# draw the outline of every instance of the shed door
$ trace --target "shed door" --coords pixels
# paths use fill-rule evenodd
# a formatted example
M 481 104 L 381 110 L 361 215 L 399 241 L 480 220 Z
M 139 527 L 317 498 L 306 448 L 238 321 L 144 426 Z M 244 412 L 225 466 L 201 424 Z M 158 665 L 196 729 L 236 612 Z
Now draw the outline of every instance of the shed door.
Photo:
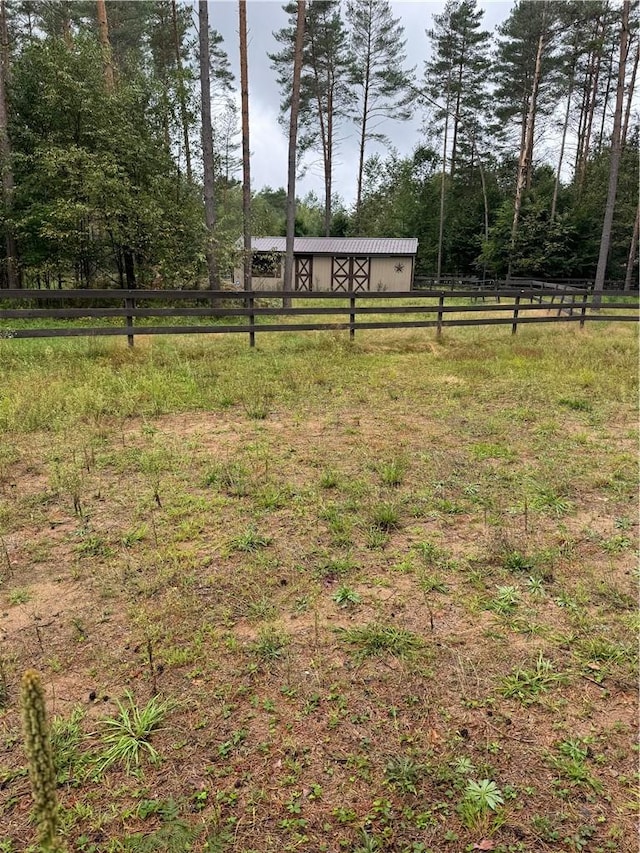
M 332 282 L 331 289 L 335 291 L 342 290 L 347 291 L 370 290 L 370 257 L 344 257 L 334 256 L 332 259 Z
M 295 256 L 295 280 L 294 289 L 311 291 L 313 279 L 313 256 Z

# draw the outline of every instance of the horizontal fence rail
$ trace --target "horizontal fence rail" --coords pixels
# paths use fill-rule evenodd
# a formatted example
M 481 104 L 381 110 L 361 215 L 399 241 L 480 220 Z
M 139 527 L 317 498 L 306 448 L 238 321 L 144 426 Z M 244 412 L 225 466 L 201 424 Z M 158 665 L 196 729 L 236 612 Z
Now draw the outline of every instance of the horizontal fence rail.
M 513 334 L 521 324 L 577 321 L 582 328 L 587 321 L 638 321 L 638 298 L 635 292 L 606 290 L 598 303 L 591 289 L 564 284 L 529 281 L 527 287 L 510 287 L 443 290 L 416 290 L 401 292 L 297 291 L 286 294 L 281 291 L 125 290 L 106 289 L 88 290 L 0 290 L 0 338 L 11 339 L 73 337 L 126 336 L 132 347 L 135 335 L 201 334 L 247 334 L 253 346 L 256 333 L 292 331 L 348 330 L 352 339 L 357 330 L 435 328 L 438 335 L 446 327 L 510 325 Z M 30 326 L 29 321 L 56 320 L 123 320 L 123 325 L 104 325 Z M 196 319 L 196 324 L 136 325 L 134 321 L 182 317 Z M 197 324 L 198 317 L 214 320 L 211 324 Z M 238 319 L 237 323 L 219 322 L 225 318 Z M 287 322 L 268 322 L 268 318 L 281 318 Z M 10 324 L 12 320 L 27 322 L 24 326 Z M 296 320 L 319 317 L 317 322 Z M 285 296 L 291 301 L 291 305 L 282 304 Z

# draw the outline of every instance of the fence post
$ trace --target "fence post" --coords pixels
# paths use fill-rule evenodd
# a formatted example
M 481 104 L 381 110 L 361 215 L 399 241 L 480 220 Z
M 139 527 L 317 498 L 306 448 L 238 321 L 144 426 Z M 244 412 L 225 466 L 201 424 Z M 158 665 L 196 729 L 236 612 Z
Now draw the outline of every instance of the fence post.
M 521 294 L 517 294 L 515 298 L 515 304 L 513 316 L 512 330 L 512 334 L 516 334 L 517 330 L 517 322 L 519 313 L 520 295 Z
M 255 347 L 255 315 L 251 313 L 249 315 L 250 332 L 249 330 L 249 342 L 251 348 Z M 253 293 L 252 292 L 248 299 L 248 307 L 251 312 L 253 311 L 254 305 Z
M 125 309 L 131 309 L 135 308 L 135 300 L 131 297 L 127 297 L 125 300 Z M 132 329 L 133 327 L 134 319 L 132 315 L 127 315 L 125 318 L 125 326 Z M 127 341 L 128 347 L 132 348 L 134 345 L 134 336 L 132 332 L 127 335 Z
M 586 313 L 586 309 L 588 297 L 588 292 L 586 289 L 583 294 L 581 306 L 580 329 L 583 329 L 584 327 Z
M 350 322 L 349 330 L 350 340 L 353 341 L 355 337 L 355 326 L 356 316 L 355 312 L 356 308 L 356 298 L 352 295 L 349 300 L 351 312 L 349 316 Z
M 439 308 L 437 316 L 437 337 L 440 338 L 442 333 L 442 325 L 443 315 L 442 308 L 444 304 L 444 293 L 441 293 L 439 297 Z

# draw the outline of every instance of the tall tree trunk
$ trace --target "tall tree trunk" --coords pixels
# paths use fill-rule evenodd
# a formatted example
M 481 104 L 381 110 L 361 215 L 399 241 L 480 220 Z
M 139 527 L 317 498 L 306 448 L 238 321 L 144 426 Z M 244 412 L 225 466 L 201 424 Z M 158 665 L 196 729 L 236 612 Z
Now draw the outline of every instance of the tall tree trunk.
M 554 186 L 550 218 L 552 223 L 555 218 L 560 180 L 568 128 L 575 77 L 575 61 L 571 73 L 567 98 L 567 104 L 564 121 L 558 162 Z
M 129 247 L 124 247 L 123 251 L 124 267 L 126 279 L 126 285 L 128 289 L 136 289 L 135 263 L 133 250 Z
M 450 163 L 450 170 L 451 178 L 453 179 L 456 167 L 457 145 L 460 117 L 460 109 L 462 85 L 465 58 L 466 36 L 466 27 L 462 33 L 463 42 L 458 73 L 457 89 L 455 110 L 453 118 L 453 130 L 452 147 Z
M 177 92 L 180 108 L 187 176 L 188 181 L 192 182 L 192 173 L 191 156 L 189 134 L 189 124 L 185 90 L 183 75 L 183 71 L 178 34 L 176 0 L 171 0 L 172 10 L 172 23 L 177 76 L 178 80 Z
M 6 87 L 10 74 L 8 31 L 5 0 L 0 0 L 0 35 L 2 39 L 2 48 L 0 56 L 0 169 L 2 176 L 2 184 L 5 227 L 6 261 L 6 280 L 8 288 L 16 288 L 20 286 L 17 265 L 17 250 L 15 237 L 11 220 L 11 213 L 13 204 L 14 180 L 11 158 L 12 154 L 10 139 L 8 131 L 8 105 Z
M 251 193 L 250 170 L 249 106 L 247 55 L 247 17 L 246 0 L 239 0 L 239 24 L 240 58 L 241 98 L 242 132 L 243 178 L 243 233 L 244 255 L 244 290 L 251 291 L 251 270 L 252 266 L 251 245 Z
M 436 284 L 439 285 L 440 281 L 442 266 L 445 201 L 446 168 L 447 162 L 448 126 L 449 121 L 450 101 L 450 75 L 447 84 L 443 148 L 442 163 L 440 198 L 439 223 L 438 244 L 436 278 Z
M 603 13 L 601 26 L 600 39 L 596 48 L 594 48 L 595 52 L 593 72 L 591 79 L 591 89 L 589 94 L 583 132 L 582 146 L 577 178 L 577 187 L 579 193 L 584 184 L 591 145 L 591 135 L 596 104 L 597 100 L 600 69 L 602 58 L 602 42 L 606 28 L 606 23 L 605 16 Z
M 483 200 L 484 216 L 484 235 L 485 243 L 489 242 L 489 212 L 488 197 L 484 170 L 482 162 L 482 158 L 476 144 L 476 130 L 474 129 L 472 141 L 472 158 L 475 151 L 477 159 L 480 177 Z M 483 264 L 483 284 L 486 278 L 486 260 Z
M 625 275 L 624 290 L 628 292 L 631 288 L 632 278 L 635 261 L 636 252 L 638 245 L 639 232 L 640 228 L 640 201 L 637 208 L 632 237 Z
M 325 160 L 325 199 L 324 226 L 325 236 L 330 236 L 332 213 L 332 172 L 333 126 L 333 104 L 332 89 L 330 89 L 327 101 L 327 144 Z
M 640 56 L 640 37 L 637 44 L 630 82 L 628 88 L 627 101 L 625 111 L 623 124 L 621 132 L 621 137 L 622 147 L 626 145 L 629 124 L 631 108 L 634 94 L 635 84 Z
M 99 37 L 102 48 L 103 56 L 105 87 L 110 94 L 114 89 L 114 75 L 111 46 L 109 36 L 108 22 L 106 8 L 105 0 L 96 0 L 97 6 L 97 13 L 99 29 Z
M 362 199 L 362 192 L 366 136 L 368 115 L 370 86 L 371 64 L 371 25 L 368 28 L 368 38 L 365 73 L 362 116 L 360 132 L 359 159 L 355 220 L 356 234 L 360 234 L 360 215 Z
M 621 136 L 622 114 L 624 97 L 626 62 L 628 48 L 630 0 L 623 0 L 622 21 L 620 35 L 620 57 L 616 95 L 616 102 L 611 144 L 611 156 L 609 182 L 600 246 L 599 257 L 594 285 L 593 308 L 599 311 L 606 272 L 617 189 L 618 177 L 621 154 Z
M 73 47 L 73 42 L 71 30 L 70 9 L 68 0 L 64 2 L 60 3 L 61 9 L 61 24 L 62 34 L 65 45 L 69 48 Z
M 633 229 L 633 233 L 631 237 L 631 244 L 629 247 L 629 257 L 627 261 L 627 267 L 624 278 L 624 290 L 631 290 L 631 280 L 633 277 L 633 269 L 636 258 L 636 252 L 638 248 L 638 231 L 640 231 L 640 201 L 636 210 L 636 220 Z
M 218 275 L 215 250 L 214 235 L 216 220 L 214 190 L 213 139 L 211 117 L 209 39 L 208 4 L 207 0 L 199 0 L 198 6 L 199 14 L 199 52 L 202 126 L 201 130 L 204 179 L 204 195 L 205 217 L 207 232 L 207 244 L 206 251 L 209 285 L 214 291 L 218 286 Z
M 543 16 L 542 31 L 539 36 L 532 87 L 525 127 L 524 142 L 520 154 L 514 203 L 514 212 L 511 236 L 511 246 L 514 247 L 518 229 L 523 196 L 525 190 L 529 188 L 531 180 L 535 120 L 536 118 L 537 98 L 541 76 L 542 60 L 545 44 L 544 17 Z M 507 277 L 511 278 L 512 261 L 510 256 Z
M 286 249 L 285 253 L 283 289 L 285 294 L 290 293 L 294 288 L 293 280 L 296 200 L 296 165 L 298 118 L 300 102 L 300 88 L 305 22 L 305 15 L 306 5 L 305 0 L 298 0 L 297 7 L 297 19 L 291 101 L 288 159 L 288 184 L 286 218 Z M 286 294 L 283 303 L 283 307 L 290 307 L 291 299 Z
M 615 45 L 612 46 L 608 59 L 608 64 L 607 79 L 602 108 L 602 115 L 596 148 L 598 153 L 601 152 L 603 143 L 610 92 L 612 79 L 613 57 L 615 50 Z
M 331 152 L 333 127 L 332 106 L 330 91 L 330 79 L 327 80 L 327 103 L 326 114 L 323 108 L 321 94 L 322 87 L 318 72 L 318 57 L 313 29 L 310 29 L 311 62 L 313 70 L 318 111 L 323 159 L 325 194 L 324 226 L 325 236 L 329 236 L 331 215 Z

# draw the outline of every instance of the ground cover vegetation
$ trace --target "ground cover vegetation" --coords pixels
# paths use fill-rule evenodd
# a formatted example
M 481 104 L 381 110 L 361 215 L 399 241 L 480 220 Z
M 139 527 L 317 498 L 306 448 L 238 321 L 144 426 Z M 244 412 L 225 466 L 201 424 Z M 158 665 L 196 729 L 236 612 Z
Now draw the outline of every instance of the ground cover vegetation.
M 639 44 L 635 1 L 518 2 L 495 33 L 486 32 L 476 0 L 450 0 L 440 14 L 425 13 L 424 60 L 415 68 L 407 66 L 405 28 L 388 0 L 314 0 L 286 5 L 290 25 L 276 31 L 271 68 L 282 89 L 282 124 L 289 126 L 298 14 L 304 17 L 304 37 L 299 50 L 300 101 L 296 120 L 300 131 L 289 157 L 301 172 L 319 162 L 324 179 L 323 199 L 311 194 L 298 201 L 294 221 L 297 234 L 419 237 L 418 273 L 594 277 L 599 259 L 608 259 L 607 277 L 633 283 L 637 274 L 638 110 L 634 96 Z M 3 203 L 0 286 L 195 286 L 227 279 L 245 219 L 253 235 L 284 234 L 288 196 L 295 200 L 295 185 L 247 193 L 243 207 L 239 153 L 242 136 L 249 146 L 250 108 L 240 132 L 234 78 L 228 57 L 238 50 L 209 25 L 206 3 L 198 11 L 175 0 L 56 2 L 1 0 L 0 119 Z M 342 139 L 351 134 L 359 140 L 353 206 L 336 194 L 333 177 Z M 425 119 L 409 156 L 388 149 L 388 127 L 420 114 Z
M 0 414 L 0 850 L 35 850 L 39 824 L 70 851 L 392 851 L 632 851 L 635 847 L 636 600 L 637 340 L 629 325 L 606 323 L 586 327 L 522 328 L 514 339 L 507 329 L 457 329 L 436 340 L 423 332 L 360 332 L 353 344 L 331 333 L 259 336 L 255 351 L 240 340 L 139 339 L 133 352 L 120 343 L 89 340 L 0 342 L 1 377 Z M 39 670 L 49 713 L 59 812 L 45 824 L 32 810 L 20 718 L 20 676 L 30 667 Z

